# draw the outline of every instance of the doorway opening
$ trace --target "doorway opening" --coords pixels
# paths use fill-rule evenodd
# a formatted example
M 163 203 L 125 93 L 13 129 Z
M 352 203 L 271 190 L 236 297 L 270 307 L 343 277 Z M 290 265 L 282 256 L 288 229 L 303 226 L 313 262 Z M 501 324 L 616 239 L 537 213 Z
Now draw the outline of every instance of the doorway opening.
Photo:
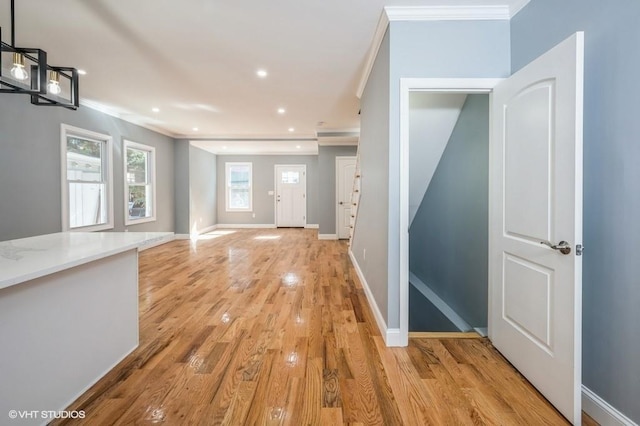
M 488 319 L 488 276 L 487 272 L 488 240 L 489 93 L 501 79 L 401 79 L 401 148 L 400 271 L 401 275 L 400 294 L 400 334 L 408 340 L 409 332 L 463 332 L 476 331 L 485 335 Z

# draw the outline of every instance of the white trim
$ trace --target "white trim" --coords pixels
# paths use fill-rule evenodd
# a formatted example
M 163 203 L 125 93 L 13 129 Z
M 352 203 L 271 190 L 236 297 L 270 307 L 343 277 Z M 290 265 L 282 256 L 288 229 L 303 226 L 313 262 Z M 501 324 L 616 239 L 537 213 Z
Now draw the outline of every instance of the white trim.
M 387 347 L 403 347 L 408 345 L 408 335 L 404 339 L 399 328 L 388 328 L 386 323 L 361 269 L 351 249 L 349 249 L 349 256 L 355 271 L 362 285 L 370 307 L 372 311 L 378 327 Z
M 511 16 L 510 6 L 506 5 L 493 5 L 463 6 L 459 5 L 439 6 L 432 5 L 430 6 L 386 6 L 384 9 L 387 15 L 389 21 L 432 21 L 455 20 L 509 20 Z
M 124 111 L 122 113 L 115 110 L 100 103 L 86 99 L 80 98 L 80 105 L 86 107 L 104 114 L 141 127 L 166 136 L 177 139 L 185 138 L 188 136 L 173 133 L 167 130 L 149 124 L 146 117 L 132 115 L 130 112 Z
M 441 79 L 419 78 L 400 78 L 400 85 L 400 162 L 399 166 L 400 174 L 400 190 L 399 233 L 400 240 L 399 257 L 399 296 L 400 336 L 408 342 L 409 324 L 409 230 L 409 115 L 410 110 L 409 101 L 411 91 L 461 92 L 470 93 L 490 93 L 495 86 L 504 79 Z
M 337 234 L 318 234 L 318 240 L 338 240 L 338 238 Z
M 252 228 L 260 229 L 269 228 L 273 229 L 277 228 L 275 224 L 218 224 L 215 226 L 219 229 L 254 229 Z
M 108 230 L 114 228 L 114 201 L 113 140 L 112 136 L 61 123 L 60 128 L 61 194 L 62 232 L 88 232 Z M 69 134 L 74 135 L 105 143 L 103 165 L 106 176 L 107 200 L 107 223 L 93 226 L 78 227 L 71 229 L 69 222 L 69 188 L 67 178 L 67 138 Z
M 457 327 L 460 332 L 468 332 L 474 329 L 466 322 L 466 321 L 441 298 L 425 283 L 414 274 L 409 271 L 409 282 L 437 309 L 454 325 Z
M 371 44 L 363 70 L 357 89 L 356 94 L 359 99 L 361 98 L 373 67 L 374 63 L 383 40 L 389 23 L 389 21 L 386 9 L 384 9 L 379 19 Z
M 200 230 L 196 230 L 196 231 L 191 233 L 190 235 L 193 236 L 197 236 L 211 232 L 217 229 L 218 227 L 218 225 L 211 225 Z
M 637 424 L 584 385 L 582 385 L 582 410 L 602 426 L 639 426 Z
M 369 50 L 356 92 L 357 97 L 361 98 L 389 24 L 392 21 L 431 21 L 454 20 L 509 20 L 519 12 L 531 0 L 516 0 L 512 6 L 502 5 L 468 6 L 411 6 L 407 7 L 399 6 L 389 6 L 385 7 L 379 19 Z
M 175 234 L 175 239 L 178 240 L 189 240 L 191 237 L 191 235 L 189 234 Z
M 514 0 L 510 7 L 510 12 L 511 18 L 512 18 L 520 12 L 530 1 L 531 0 Z
M 124 201 L 124 220 L 125 226 L 131 226 L 149 222 L 153 222 L 157 220 L 156 213 L 157 200 L 156 181 L 156 148 L 152 146 L 139 143 L 123 138 L 123 147 L 122 151 L 123 165 Z M 147 170 L 148 177 L 151 182 L 146 184 L 151 186 L 152 196 L 151 203 L 151 216 L 134 219 L 130 219 L 128 206 L 129 200 L 129 186 L 127 174 L 127 148 L 131 148 L 138 151 L 143 151 L 148 154 L 147 167 L 151 170 Z
M 319 229 L 319 224 L 306 224 L 305 227 L 307 229 Z

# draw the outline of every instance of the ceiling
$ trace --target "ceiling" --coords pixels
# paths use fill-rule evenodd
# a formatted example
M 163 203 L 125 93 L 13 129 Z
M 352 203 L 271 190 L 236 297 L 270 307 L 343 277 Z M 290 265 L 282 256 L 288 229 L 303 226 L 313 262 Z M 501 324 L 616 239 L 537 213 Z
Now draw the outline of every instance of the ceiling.
M 359 101 L 356 95 L 383 6 L 462 5 L 509 5 L 523 0 L 382 0 L 135 0 L 16 0 L 16 44 L 20 47 L 38 47 L 47 51 L 50 64 L 76 67 L 87 71 L 79 83 L 82 103 L 175 137 L 198 139 L 210 138 L 235 140 L 292 139 L 292 147 L 317 136 L 317 132 L 352 132 L 359 129 Z M 0 22 L 4 41 L 9 42 L 9 0 L 0 0 Z M 268 72 L 264 79 L 255 74 L 260 68 Z

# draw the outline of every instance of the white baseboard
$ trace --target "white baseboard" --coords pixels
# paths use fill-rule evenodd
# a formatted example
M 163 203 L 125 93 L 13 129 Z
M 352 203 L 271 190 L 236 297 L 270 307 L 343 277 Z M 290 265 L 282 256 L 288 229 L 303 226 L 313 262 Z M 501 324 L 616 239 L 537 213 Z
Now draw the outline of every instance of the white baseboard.
M 306 223 L 305 228 L 310 229 L 319 229 L 319 224 L 307 224 Z
M 218 225 L 212 225 L 197 231 L 197 235 L 198 235 L 207 234 L 205 233 L 211 232 L 217 229 L 218 227 Z
M 175 234 L 175 239 L 178 240 L 187 240 L 191 238 L 191 235 L 189 234 Z
M 318 234 L 318 239 L 321 240 L 338 240 L 338 238 L 337 234 Z
M 216 225 L 218 229 L 245 229 L 260 228 L 258 229 L 267 228 L 276 228 L 276 224 L 218 224 Z
M 634 422 L 584 385 L 582 385 L 582 410 L 586 413 L 601 425 L 604 426 L 638 426 L 638 424 Z
M 403 342 L 400 336 L 400 328 L 388 328 L 374 297 L 372 293 L 361 269 L 352 251 L 349 249 L 349 255 L 357 275 L 361 283 L 379 329 L 387 347 L 407 346 Z

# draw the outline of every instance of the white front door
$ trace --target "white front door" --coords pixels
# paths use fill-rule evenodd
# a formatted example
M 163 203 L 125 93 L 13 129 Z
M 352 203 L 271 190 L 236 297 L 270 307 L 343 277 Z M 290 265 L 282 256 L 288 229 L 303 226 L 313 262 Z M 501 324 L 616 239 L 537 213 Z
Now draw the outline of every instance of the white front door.
M 492 132 L 490 158 L 490 304 L 489 335 L 494 345 L 568 420 L 580 425 L 581 413 L 580 393 L 581 383 L 581 284 L 582 204 L 582 139 L 583 33 L 576 33 L 498 85 L 492 94 Z
M 350 235 L 351 196 L 353 188 L 356 162 L 356 156 L 350 156 L 348 157 L 336 157 L 336 200 L 337 204 L 336 225 L 336 231 L 339 239 L 348 239 Z
M 306 224 L 306 165 L 275 165 L 276 189 L 276 226 L 281 227 L 304 227 Z

